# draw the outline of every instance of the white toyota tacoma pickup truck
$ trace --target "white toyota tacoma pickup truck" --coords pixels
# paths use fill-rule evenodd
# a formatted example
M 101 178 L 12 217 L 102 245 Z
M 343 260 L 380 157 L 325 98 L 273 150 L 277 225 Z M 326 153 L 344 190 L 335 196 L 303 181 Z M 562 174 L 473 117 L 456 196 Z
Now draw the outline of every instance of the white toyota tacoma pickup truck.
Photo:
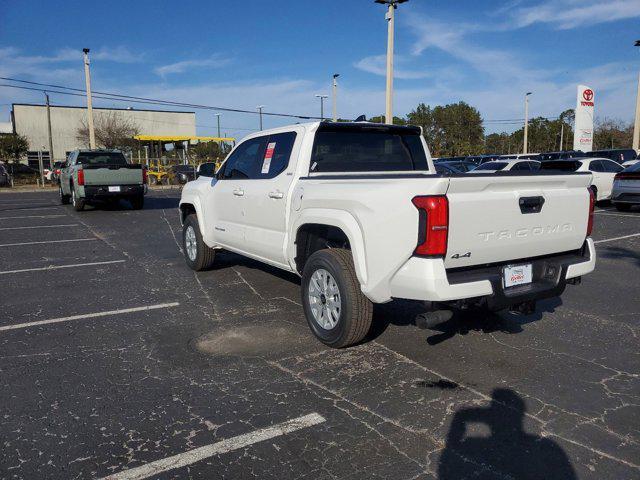
M 432 312 L 475 307 L 531 313 L 537 300 L 562 294 L 567 283 L 575 284 L 595 267 L 595 248 L 591 236 L 594 200 L 590 190 L 591 174 L 519 172 L 445 176 L 437 175 L 420 128 L 366 123 L 315 122 L 262 131 L 247 137 L 236 146 L 213 178 L 203 176 L 185 185 L 179 205 L 186 263 L 195 271 L 210 268 L 219 249 L 229 250 L 300 275 L 302 304 L 310 329 L 319 340 L 332 347 L 345 347 L 361 341 L 370 329 L 373 304 L 399 299 L 422 300 Z

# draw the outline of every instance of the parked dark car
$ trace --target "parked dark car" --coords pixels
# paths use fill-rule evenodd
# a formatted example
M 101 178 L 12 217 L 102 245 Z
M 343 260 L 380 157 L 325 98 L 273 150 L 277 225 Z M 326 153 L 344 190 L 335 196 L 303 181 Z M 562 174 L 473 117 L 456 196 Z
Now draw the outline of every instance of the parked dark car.
M 635 150 L 631 149 L 608 149 L 606 150 L 601 150 L 593 151 L 585 153 L 585 156 L 589 157 L 600 158 L 607 158 L 617 162 L 621 164 L 627 161 L 636 159 L 637 157 Z
M 448 175 L 457 174 L 464 173 L 451 165 L 449 165 L 449 162 L 440 162 L 433 164 L 435 165 L 436 173 L 442 175 Z
M 474 169 L 478 166 L 473 162 L 465 160 L 461 161 L 448 161 L 440 162 L 436 165 L 443 165 L 455 168 L 459 171 L 465 173 Z
M 190 181 L 195 180 L 196 176 L 196 170 L 194 166 L 190 165 L 174 165 L 169 168 L 173 183 L 177 183 L 184 184 Z
M 4 165 L 0 165 L 0 187 L 7 187 L 11 185 L 11 178 L 9 174 Z

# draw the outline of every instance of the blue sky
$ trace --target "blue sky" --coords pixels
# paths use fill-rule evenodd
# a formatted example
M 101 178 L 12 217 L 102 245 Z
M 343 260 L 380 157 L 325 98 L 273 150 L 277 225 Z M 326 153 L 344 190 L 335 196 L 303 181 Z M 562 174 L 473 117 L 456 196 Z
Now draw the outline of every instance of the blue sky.
M 190 1 L 112 1 L 106 2 L 5 0 L 0 8 L 0 75 L 83 88 L 82 47 L 91 47 L 93 89 L 191 103 L 250 109 L 262 104 L 265 110 L 310 115 L 319 115 L 318 94 L 330 94 L 331 74 L 340 72 L 339 115 L 343 117 L 370 116 L 384 112 L 386 29 L 383 7 L 370 0 Z M 531 91 L 530 115 L 554 116 L 575 105 L 576 85 L 584 82 L 596 91 L 596 116 L 632 120 L 637 76 L 640 69 L 640 49 L 632 46 L 640 36 L 640 0 L 587 0 L 477 1 L 411 0 L 398 8 L 396 22 L 395 114 L 405 115 L 420 102 L 435 105 L 463 100 L 480 109 L 488 132 L 519 128 L 514 124 L 498 125 L 493 120 L 522 118 L 523 93 Z M 223 133 L 240 137 L 258 127 L 256 115 L 222 113 Z M 11 102 L 42 102 L 42 94 L 0 87 L 0 121 L 7 121 Z M 215 134 L 215 117 L 211 111 L 197 111 L 198 134 Z M 52 94 L 53 104 L 82 104 L 82 99 Z M 292 121 L 268 116 L 264 127 L 286 124 Z M 95 100 L 96 106 L 129 106 L 109 101 Z

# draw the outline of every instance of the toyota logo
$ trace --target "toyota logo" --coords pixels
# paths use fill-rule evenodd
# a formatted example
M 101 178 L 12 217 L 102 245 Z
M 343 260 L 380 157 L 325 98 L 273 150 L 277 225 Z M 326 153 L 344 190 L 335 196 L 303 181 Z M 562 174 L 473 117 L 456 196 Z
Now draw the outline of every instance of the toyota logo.
M 583 97 L 585 101 L 592 101 L 592 100 L 594 96 L 594 92 L 590 89 L 585 89 L 583 92 Z

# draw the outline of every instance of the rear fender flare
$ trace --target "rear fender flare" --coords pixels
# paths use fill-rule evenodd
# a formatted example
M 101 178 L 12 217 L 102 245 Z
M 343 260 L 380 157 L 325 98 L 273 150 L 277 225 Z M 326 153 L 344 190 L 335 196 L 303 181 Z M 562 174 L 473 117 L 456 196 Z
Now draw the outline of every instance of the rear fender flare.
M 363 287 L 367 281 L 367 271 L 364 240 L 362 230 L 355 217 L 348 212 L 343 210 L 313 208 L 304 210 L 295 220 L 292 225 L 290 231 L 290 240 L 287 250 L 287 258 L 291 267 L 295 272 L 296 266 L 295 260 L 296 254 L 296 247 L 295 240 L 299 229 L 306 224 L 315 224 L 326 225 L 340 228 L 348 238 L 352 253 L 354 263 L 358 280 Z

